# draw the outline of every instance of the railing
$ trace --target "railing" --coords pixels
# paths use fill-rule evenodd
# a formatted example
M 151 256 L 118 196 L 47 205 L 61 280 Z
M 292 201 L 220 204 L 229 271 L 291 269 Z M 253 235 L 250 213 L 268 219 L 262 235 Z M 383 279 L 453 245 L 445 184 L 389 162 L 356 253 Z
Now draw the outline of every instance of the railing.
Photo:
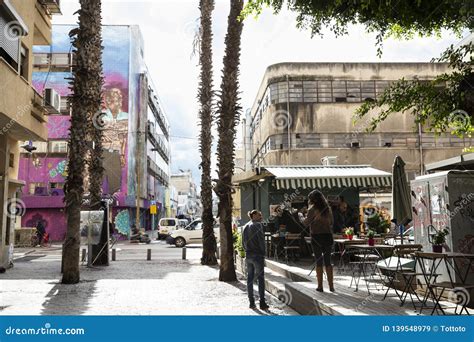
M 72 53 L 35 53 L 33 56 L 33 66 L 39 68 L 46 67 L 65 68 L 69 68 L 73 66 L 75 62 Z
M 147 166 L 148 170 L 162 182 L 165 187 L 169 184 L 169 177 L 153 160 L 149 157 L 147 157 Z

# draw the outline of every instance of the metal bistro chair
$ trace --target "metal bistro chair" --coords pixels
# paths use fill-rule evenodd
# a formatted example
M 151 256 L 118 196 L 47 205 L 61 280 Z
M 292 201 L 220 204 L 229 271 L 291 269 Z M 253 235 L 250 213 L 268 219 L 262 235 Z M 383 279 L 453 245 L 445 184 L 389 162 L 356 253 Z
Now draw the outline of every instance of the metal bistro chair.
M 287 233 L 285 236 L 285 243 L 283 247 L 286 262 L 288 263 L 289 261 L 289 255 L 291 255 L 295 261 L 298 259 L 301 247 L 300 248 L 301 238 L 301 234 L 298 233 L 296 234 Z
M 354 260 L 349 262 L 350 266 L 352 267 L 351 276 L 351 281 L 349 286 L 351 289 L 353 282 L 355 286 L 355 292 L 359 291 L 358 290 L 361 277 L 365 282 L 368 293 L 370 294 L 369 281 L 374 282 L 377 290 L 377 284 L 375 283 L 376 265 L 379 258 L 378 256 L 373 254 L 372 251 L 365 249 L 351 248 L 350 255 Z
M 409 295 L 414 308 L 416 311 L 416 305 L 413 298 L 414 293 L 419 303 L 421 301 L 413 285 L 413 281 L 419 273 L 416 272 L 416 262 L 413 256 L 415 252 L 421 251 L 423 245 L 417 244 L 394 245 L 393 254 L 388 260 L 381 260 L 377 265 L 382 275 L 384 275 L 383 282 L 387 289 L 382 300 L 386 299 L 391 288 L 395 289 L 395 293 L 401 302 L 400 306 L 403 306 L 408 295 Z M 400 283 L 402 280 L 398 277 L 402 277 L 404 282 L 404 287 L 399 294 L 395 284 Z

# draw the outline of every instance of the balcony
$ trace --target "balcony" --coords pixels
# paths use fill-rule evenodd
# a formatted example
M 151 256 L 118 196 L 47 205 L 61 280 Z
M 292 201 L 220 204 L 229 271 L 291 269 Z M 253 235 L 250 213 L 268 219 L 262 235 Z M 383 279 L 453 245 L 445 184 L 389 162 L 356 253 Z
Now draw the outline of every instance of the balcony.
M 46 8 L 50 14 L 61 14 L 60 5 L 60 0 L 38 0 L 38 2 Z
M 153 160 L 149 157 L 147 157 L 147 168 L 150 173 L 156 178 L 162 182 L 164 186 L 168 186 L 169 182 L 169 177 Z
M 33 57 L 33 66 L 36 70 L 40 71 L 43 69 L 47 69 L 51 71 L 71 71 L 71 67 L 75 64 L 74 57 L 73 53 L 35 53 Z

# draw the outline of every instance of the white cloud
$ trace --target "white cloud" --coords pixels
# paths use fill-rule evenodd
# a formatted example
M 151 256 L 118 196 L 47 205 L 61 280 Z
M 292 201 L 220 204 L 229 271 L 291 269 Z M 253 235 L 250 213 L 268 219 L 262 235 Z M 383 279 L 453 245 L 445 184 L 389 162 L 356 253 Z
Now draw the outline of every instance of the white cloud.
M 191 59 L 194 32 L 199 14 L 197 0 L 154 0 L 142 1 L 120 0 L 103 0 L 103 24 L 115 24 L 140 25 L 144 37 L 146 61 L 171 125 L 172 135 L 189 137 L 197 140 L 172 138 L 172 170 L 192 168 L 196 181 L 200 181 L 198 142 L 199 127 L 197 123 L 198 105 L 196 100 L 199 71 L 197 64 L 197 57 Z M 389 40 L 384 43 L 383 55 L 381 59 L 376 56 L 375 35 L 366 33 L 361 26 L 350 27 L 350 35 L 336 38 L 329 31 L 323 38 L 317 37 L 311 38 L 309 32 L 295 29 L 295 14 L 284 11 L 275 17 L 270 10 L 266 10 L 257 21 L 251 18 L 245 21 L 242 40 L 241 75 L 240 81 L 242 94 L 241 106 L 245 109 L 251 107 L 265 70 L 268 65 L 280 62 L 297 61 L 315 62 L 317 61 L 350 62 L 405 61 L 429 61 L 457 39 L 453 34 L 443 33 L 443 39 L 427 38 L 417 38 L 411 41 L 401 41 Z M 218 89 L 220 79 L 228 12 L 228 1 L 216 1 L 216 8 L 214 14 L 214 68 L 215 88 Z M 63 0 L 61 4 L 64 15 L 55 17 L 55 23 L 74 23 L 78 20 L 72 15 L 78 7 L 78 0 Z

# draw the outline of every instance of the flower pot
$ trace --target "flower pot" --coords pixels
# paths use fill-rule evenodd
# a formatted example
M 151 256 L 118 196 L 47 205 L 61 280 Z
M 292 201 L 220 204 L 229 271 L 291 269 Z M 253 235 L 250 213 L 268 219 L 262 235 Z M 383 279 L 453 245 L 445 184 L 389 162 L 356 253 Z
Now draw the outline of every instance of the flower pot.
M 353 238 L 353 235 L 349 235 L 346 237 L 350 240 L 354 239 Z
M 434 253 L 442 253 L 443 251 L 443 246 L 441 245 L 432 245 L 432 249 Z
M 375 244 L 375 239 L 373 238 L 369 238 L 368 241 L 368 245 L 370 246 L 374 246 Z

